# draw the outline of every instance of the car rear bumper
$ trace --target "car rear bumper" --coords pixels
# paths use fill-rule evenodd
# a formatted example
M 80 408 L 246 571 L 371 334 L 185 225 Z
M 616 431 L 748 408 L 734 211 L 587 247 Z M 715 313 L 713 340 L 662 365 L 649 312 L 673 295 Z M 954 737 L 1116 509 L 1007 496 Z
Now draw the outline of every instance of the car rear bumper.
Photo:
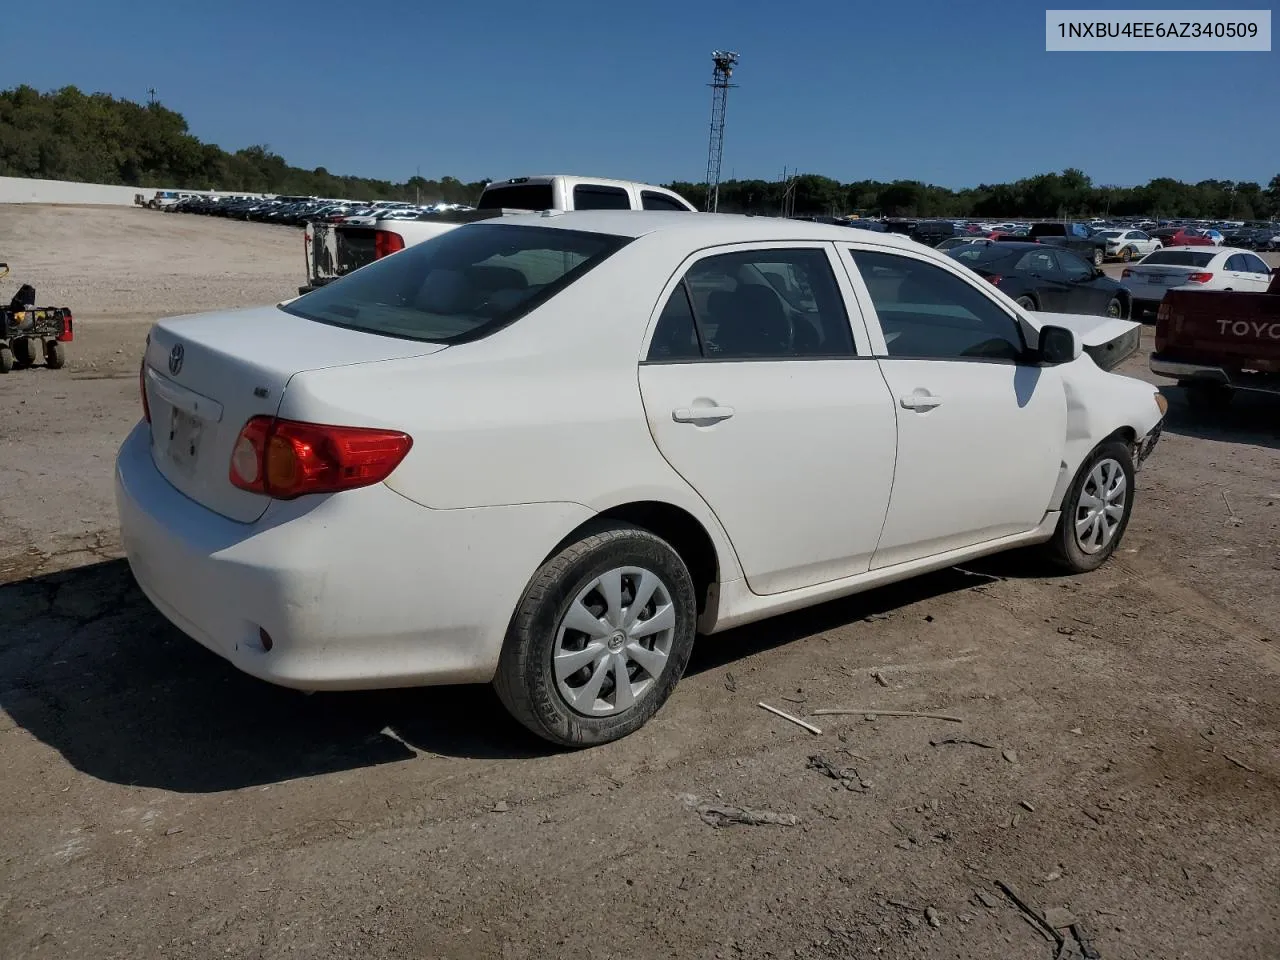
M 1235 390 L 1274 394 L 1280 394 L 1280 373 L 1248 373 L 1230 370 L 1211 364 L 1172 359 L 1159 353 L 1153 353 L 1148 364 L 1153 373 L 1178 380 L 1217 385 Z
M 1207 364 L 1195 363 L 1169 359 L 1157 353 L 1152 353 L 1149 364 L 1153 373 L 1180 380 L 1189 379 L 1201 381 L 1209 381 L 1226 385 L 1230 383 L 1230 377 L 1223 368 Z
M 183 495 L 158 472 L 151 458 L 149 433 L 144 422 L 134 429 L 121 447 L 116 463 L 115 488 L 123 545 L 136 582 L 160 612 L 185 633 L 247 673 L 276 684 L 305 690 L 370 688 L 487 681 L 493 677 L 509 620 L 530 577 L 557 541 L 592 514 L 585 506 L 559 503 L 449 510 L 425 508 L 380 484 L 332 496 L 273 502 L 259 522 L 245 525 L 220 516 Z M 270 649 L 263 644 L 260 630 L 271 636 Z

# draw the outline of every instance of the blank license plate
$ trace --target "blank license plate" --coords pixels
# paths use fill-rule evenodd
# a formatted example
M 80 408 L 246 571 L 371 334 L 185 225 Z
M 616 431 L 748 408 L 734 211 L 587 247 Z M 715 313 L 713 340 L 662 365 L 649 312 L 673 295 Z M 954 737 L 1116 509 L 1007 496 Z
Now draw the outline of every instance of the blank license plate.
M 192 472 L 198 459 L 202 421 L 177 408 L 172 408 L 168 444 L 168 455 L 171 462 L 180 469 L 186 472 Z

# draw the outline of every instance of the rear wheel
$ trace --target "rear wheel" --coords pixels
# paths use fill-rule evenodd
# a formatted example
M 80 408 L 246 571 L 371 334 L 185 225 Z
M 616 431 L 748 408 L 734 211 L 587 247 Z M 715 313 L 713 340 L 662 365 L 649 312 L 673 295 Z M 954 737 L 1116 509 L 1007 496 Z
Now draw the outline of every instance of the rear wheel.
M 13 351 L 7 346 L 0 346 L 0 374 L 6 374 L 12 371 L 15 365 L 15 359 Z
M 1016 298 L 1015 302 L 1024 309 L 1030 311 L 1035 311 L 1039 309 L 1034 298 L 1028 295 L 1024 295 Z
M 1096 248 L 1093 257 L 1093 262 L 1096 267 L 1100 267 L 1103 265 L 1105 252 L 1102 248 Z
M 1134 471 L 1129 448 L 1121 441 L 1111 440 L 1099 445 L 1082 465 L 1064 499 L 1058 525 L 1052 538 L 1045 546 L 1049 558 L 1060 568 L 1073 573 L 1090 572 L 1103 564 L 1118 547 L 1130 518 L 1134 488 Z
M 1122 262 L 1127 263 L 1133 259 L 1134 251 L 1132 247 L 1125 247 L 1120 252 L 1120 258 Z
M 1112 318 L 1124 319 L 1125 313 L 1124 303 L 1121 298 L 1115 297 L 1110 300 L 1107 307 L 1106 316 Z
M 696 606 L 693 581 L 682 558 L 666 541 L 644 529 L 620 524 L 599 529 L 566 546 L 536 572 L 511 620 L 493 686 L 514 718 L 539 736 L 563 746 L 581 746 L 615 741 L 639 728 L 661 707 L 684 672 L 695 636 Z
M 52 369 L 59 369 L 65 366 L 66 360 L 66 355 L 64 343 L 54 340 L 45 342 L 45 357 L 47 366 Z
M 19 367 L 28 367 L 36 362 L 36 351 L 34 342 L 28 337 L 15 338 L 10 342 L 15 361 L 15 365 Z

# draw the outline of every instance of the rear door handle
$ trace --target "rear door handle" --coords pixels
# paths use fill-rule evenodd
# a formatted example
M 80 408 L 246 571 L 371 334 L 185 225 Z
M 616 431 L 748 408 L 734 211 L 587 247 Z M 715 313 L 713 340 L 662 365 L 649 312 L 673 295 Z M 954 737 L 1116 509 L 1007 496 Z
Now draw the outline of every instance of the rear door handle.
M 734 408 L 727 406 L 715 405 L 711 406 L 685 407 L 677 408 L 672 411 L 672 417 L 675 422 L 683 423 L 711 421 L 716 422 L 728 419 L 734 415 Z
M 921 411 L 928 411 L 942 404 L 942 398 L 935 395 L 914 393 L 901 396 L 900 401 L 903 408 Z

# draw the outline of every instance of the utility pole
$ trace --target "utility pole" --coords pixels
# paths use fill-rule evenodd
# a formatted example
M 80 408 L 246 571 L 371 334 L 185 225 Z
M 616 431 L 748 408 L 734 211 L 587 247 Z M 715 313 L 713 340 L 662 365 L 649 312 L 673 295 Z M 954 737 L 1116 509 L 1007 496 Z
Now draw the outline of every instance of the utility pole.
M 712 56 L 714 66 L 712 86 L 712 102 L 706 182 L 707 190 L 705 209 L 710 212 L 718 212 L 718 190 L 720 182 L 728 91 L 734 85 L 729 81 L 739 60 L 739 53 L 728 51 L 713 51 Z

